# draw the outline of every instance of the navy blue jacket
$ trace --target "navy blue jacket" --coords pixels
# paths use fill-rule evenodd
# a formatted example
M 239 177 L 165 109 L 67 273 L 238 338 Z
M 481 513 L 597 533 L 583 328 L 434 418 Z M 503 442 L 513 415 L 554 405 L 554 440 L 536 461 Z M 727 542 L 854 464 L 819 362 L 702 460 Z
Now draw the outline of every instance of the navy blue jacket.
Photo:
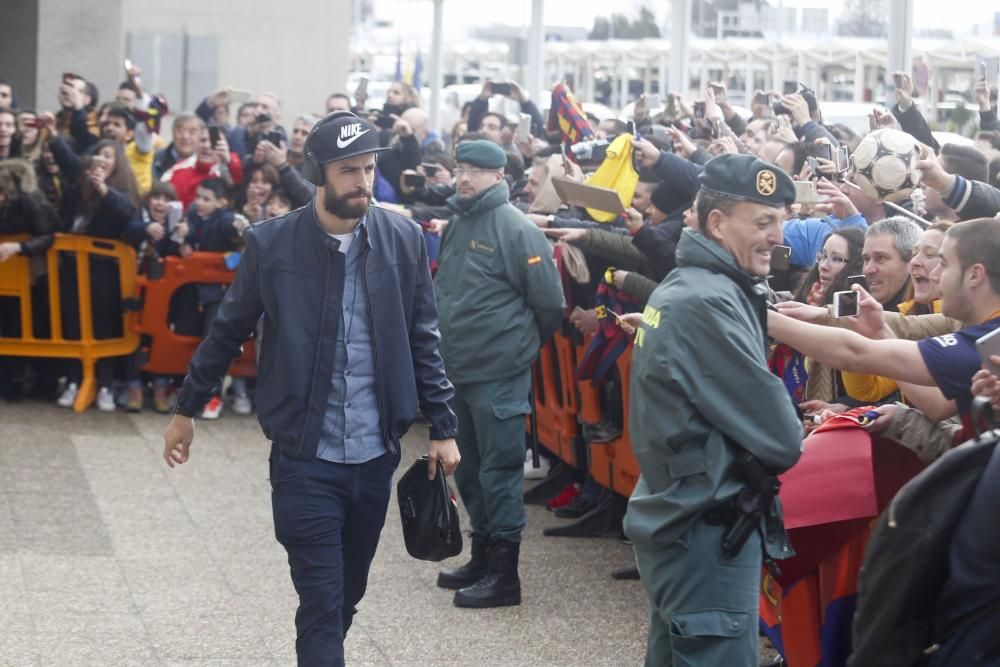
M 194 355 L 177 403 L 184 414 L 196 414 L 219 387 L 226 371 L 263 314 L 263 335 L 258 366 L 257 413 L 264 435 L 291 456 L 313 460 L 316 455 L 330 388 L 343 294 L 344 274 L 334 275 L 335 241 L 320 228 L 312 201 L 309 205 L 246 230 L 243 238 L 246 246 L 236 275 L 205 338 Z M 419 226 L 400 215 L 372 205 L 369 209 L 367 229 L 372 243 L 361 259 L 362 287 L 370 318 L 378 404 L 386 445 L 394 452 L 416 416 L 418 404 L 431 425 L 431 439 L 453 438 L 457 432 L 457 418 L 448 405 L 455 394 L 440 357 L 437 311 L 424 240 Z

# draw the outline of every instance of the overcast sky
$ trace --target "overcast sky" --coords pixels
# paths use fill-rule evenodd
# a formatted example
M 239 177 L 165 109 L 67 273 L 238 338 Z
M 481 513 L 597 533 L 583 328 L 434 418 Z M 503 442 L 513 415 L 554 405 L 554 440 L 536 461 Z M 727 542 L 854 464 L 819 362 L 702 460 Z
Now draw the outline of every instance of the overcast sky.
M 527 25 L 530 19 L 531 0 L 486 0 L 482 2 L 470 2 L 466 0 L 445 0 L 445 34 L 460 35 L 473 26 L 487 26 L 492 24 Z M 917 28 L 942 28 L 964 31 L 976 24 L 992 22 L 994 11 L 1000 11 L 1000 4 L 986 0 L 915 0 L 914 23 Z M 669 0 L 545 0 L 545 24 L 550 25 L 592 27 L 595 16 L 607 16 L 610 7 L 617 12 L 635 15 L 639 7 L 646 5 L 655 8 L 661 22 L 669 10 Z M 429 46 L 432 4 L 429 0 L 376 0 L 376 15 L 380 18 L 394 18 L 404 40 L 418 40 Z M 831 9 L 831 16 L 835 19 L 843 2 L 839 0 L 782 0 L 785 7 L 825 7 Z M 777 6 L 780 0 L 771 0 L 772 6 Z

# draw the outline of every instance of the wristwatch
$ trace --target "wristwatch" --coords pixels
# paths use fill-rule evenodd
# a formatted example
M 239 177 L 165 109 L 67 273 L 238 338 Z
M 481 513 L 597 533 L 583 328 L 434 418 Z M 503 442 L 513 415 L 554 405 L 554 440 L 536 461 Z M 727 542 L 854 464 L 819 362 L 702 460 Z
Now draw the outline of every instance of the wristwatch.
M 555 221 L 556 217 L 554 214 L 550 214 L 546 216 L 547 226 L 552 224 Z
M 188 418 L 193 418 L 197 415 L 190 413 L 185 409 L 183 407 L 179 402 L 176 402 L 173 409 L 173 414 Z

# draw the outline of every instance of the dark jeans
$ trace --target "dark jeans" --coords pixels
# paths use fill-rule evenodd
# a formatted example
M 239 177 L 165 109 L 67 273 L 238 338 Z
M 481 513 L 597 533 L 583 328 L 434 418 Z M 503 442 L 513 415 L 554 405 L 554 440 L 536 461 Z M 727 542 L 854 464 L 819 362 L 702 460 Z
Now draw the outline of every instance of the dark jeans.
M 368 573 L 385 519 L 390 496 L 392 476 L 399 462 L 399 454 L 388 453 L 364 464 L 338 464 L 320 460 L 309 461 L 288 456 L 272 445 L 270 464 L 273 514 L 276 538 L 287 550 L 291 575 L 300 603 L 296 615 L 296 648 L 299 667 L 313 667 L 344 664 L 343 641 L 367 585 Z

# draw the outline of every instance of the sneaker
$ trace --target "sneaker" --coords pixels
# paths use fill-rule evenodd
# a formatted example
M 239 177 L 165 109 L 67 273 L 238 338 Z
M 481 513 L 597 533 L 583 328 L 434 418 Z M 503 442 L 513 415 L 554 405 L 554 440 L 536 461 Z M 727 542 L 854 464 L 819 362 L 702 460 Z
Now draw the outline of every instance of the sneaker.
M 114 396 L 109 387 L 101 387 L 99 390 L 96 402 L 98 410 L 105 412 L 114 412 L 116 407 Z
M 77 397 L 79 390 L 77 383 L 69 383 L 63 392 L 59 397 L 56 402 L 58 406 L 66 408 L 72 408 Z
M 133 386 L 128 389 L 126 393 L 125 410 L 130 413 L 139 413 L 143 410 L 144 398 L 142 386 Z
M 201 419 L 212 420 L 217 419 L 221 416 L 223 405 L 221 398 L 218 396 L 213 396 L 210 400 L 204 407 L 200 417 Z
M 583 424 L 582 429 L 584 440 L 589 443 L 606 443 L 611 442 L 619 437 L 622 433 L 622 429 L 607 420 L 602 420 L 595 424 Z
M 532 480 L 543 479 L 548 476 L 550 465 L 549 460 L 543 456 L 539 456 L 539 468 L 533 467 L 532 452 L 529 448 L 526 453 L 524 464 L 524 480 Z
M 581 495 L 577 495 L 570 503 L 565 506 L 555 510 L 555 515 L 560 518 L 578 518 L 582 516 L 597 507 L 597 502 L 585 498 Z
M 551 511 L 554 511 L 565 506 L 570 504 L 581 492 L 579 485 L 572 483 L 562 489 L 562 491 L 553 498 L 546 504 L 546 508 Z
M 247 394 L 238 394 L 233 398 L 232 407 L 233 411 L 238 415 L 242 415 L 244 416 L 252 414 L 253 410 L 253 405 Z
M 153 403 L 154 411 L 160 414 L 168 414 L 171 410 L 170 401 L 168 395 L 167 387 L 155 387 L 153 393 Z

